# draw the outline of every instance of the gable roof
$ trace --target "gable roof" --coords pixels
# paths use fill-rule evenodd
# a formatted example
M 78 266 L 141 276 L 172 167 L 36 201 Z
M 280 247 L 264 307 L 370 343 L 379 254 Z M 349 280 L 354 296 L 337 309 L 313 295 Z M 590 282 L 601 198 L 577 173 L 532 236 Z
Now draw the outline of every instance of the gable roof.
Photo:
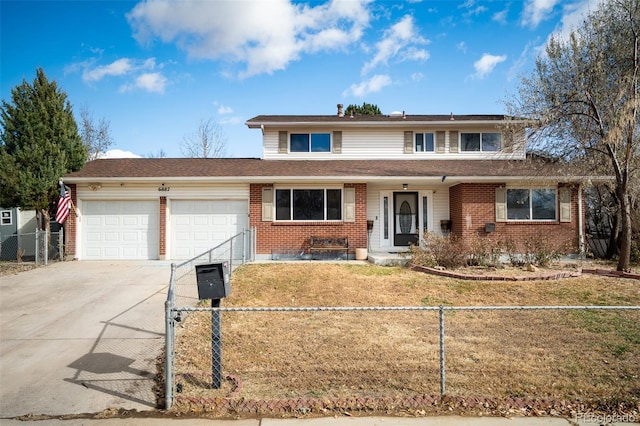
M 383 115 L 357 115 L 353 116 L 325 115 L 260 115 L 246 121 L 246 125 L 250 128 L 259 128 L 263 126 L 286 125 L 324 124 L 341 125 L 347 126 L 352 125 L 374 125 L 384 125 L 388 126 L 395 125 L 419 124 L 458 125 L 462 123 L 469 124 L 497 124 L 509 122 L 523 122 L 527 120 L 517 119 L 503 115 L 410 115 L 402 113 L 401 114 Z
M 566 165 L 538 160 L 395 160 L 267 160 L 252 158 L 125 158 L 123 159 L 101 159 L 88 162 L 82 170 L 64 175 L 65 181 L 71 183 L 89 182 L 97 180 L 142 180 L 165 179 L 203 181 L 264 182 L 276 180 L 310 180 L 319 178 L 335 181 L 356 181 L 389 180 L 393 178 L 407 178 L 422 179 L 447 177 L 454 178 L 483 178 L 487 180 L 504 180 L 536 177 L 541 178 L 557 178 L 568 179 L 576 176 Z

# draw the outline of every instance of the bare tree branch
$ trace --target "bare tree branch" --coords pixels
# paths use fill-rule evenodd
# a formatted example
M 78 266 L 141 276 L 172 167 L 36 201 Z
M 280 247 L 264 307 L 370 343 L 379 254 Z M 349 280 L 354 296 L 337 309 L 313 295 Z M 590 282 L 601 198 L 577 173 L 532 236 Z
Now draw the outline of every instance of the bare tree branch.
M 109 127 L 110 123 L 105 118 L 101 118 L 97 123 L 94 120 L 93 115 L 89 110 L 87 106 L 80 107 L 80 135 L 84 144 L 87 148 L 89 155 L 88 159 L 89 161 L 97 159 L 107 152 L 108 148 L 112 145 L 113 141 L 110 134 Z
M 632 206 L 635 202 L 640 184 L 640 127 L 638 122 L 639 82 L 638 76 L 640 64 L 638 56 L 640 13 L 640 2 L 636 0 L 609 0 L 589 15 L 567 39 L 551 37 L 544 52 L 536 62 L 536 68 L 530 76 L 522 79 L 516 99 L 507 103 L 507 108 L 512 115 L 529 118 L 535 122 L 531 143 L 533 150 L 544 152 L 581 166 L 592 173 L 614 176 L 610 193 L 615 194 L 620 237 L 619 244 L 620 249 L 619 270 L 629 270 L 632 235 Z
M 226 148 L 227 138 L 222 129 L 218 124 L 211 119 L 205 120 L 201 120 L 200 124 L 197 130 L 194 134 L 185 136 L 181 145 L 181 151 L 185 157 L 194 158 L 222 158 L 226 153 Z

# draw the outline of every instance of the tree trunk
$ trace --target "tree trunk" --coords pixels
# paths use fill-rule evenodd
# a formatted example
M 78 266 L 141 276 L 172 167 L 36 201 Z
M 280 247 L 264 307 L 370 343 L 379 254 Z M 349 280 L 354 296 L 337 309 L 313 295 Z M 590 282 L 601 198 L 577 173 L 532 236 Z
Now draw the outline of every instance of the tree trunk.
M 616 212 L 611 218 L 612 223 L 611 223 L 609 240 L 605 257 L 607 259 L 612 259 L 618 254 L 619 238 L 619 232 L 620 234 L 619 226 L 620 222 L 618 218 L 620 217 L 619 212 Z
M 621 224 L 619 238 L 620 249 L 619 260 L 617 267 L 618 271 L 630 271 L 631 239 L 632 234 L 631 229 L 631 200 L 622 187 L 617 189 L 616 193 L 619 201 L 621 217 L 620 216 Z

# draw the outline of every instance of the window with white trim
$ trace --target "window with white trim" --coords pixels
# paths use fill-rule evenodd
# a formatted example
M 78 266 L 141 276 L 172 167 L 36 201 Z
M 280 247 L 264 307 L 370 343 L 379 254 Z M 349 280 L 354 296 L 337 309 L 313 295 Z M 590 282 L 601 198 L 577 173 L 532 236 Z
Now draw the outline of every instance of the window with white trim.
M 493 152 L 500 151 L 501 147 L 501 133 L 493 132 L 486 132 L 466 133 L 460 132 L 460 152 Z
M 290 133 L 290 152 L 331 152 L 331 137 L 330 133 Z
M 435 137 L 434 133 L 415 133 L 415 152 L 434 152 L 435 148 Z
M 342 220 L 342 189 L 334 189 L 326 188 L 324 189 L 276 189 L 275 194 L 275 199 L 276 221 L 337 221 Z
M 557 216 L 557 192 L 555 188 L 537 188 L 535 189 L 507 189 L 506 196 L 507 220 L 513 220 L 517 221 L 528 220 L 536 221 L 537 220 L 556 220 Z

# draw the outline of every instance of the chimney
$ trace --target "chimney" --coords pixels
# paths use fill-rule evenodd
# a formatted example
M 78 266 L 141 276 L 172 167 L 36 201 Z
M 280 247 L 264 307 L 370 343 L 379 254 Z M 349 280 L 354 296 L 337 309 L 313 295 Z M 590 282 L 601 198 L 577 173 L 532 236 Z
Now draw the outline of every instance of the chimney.
M 337 113 L 338 117 L 343 117 L 344 115 L 343 108 L 343 104 L 337 104 Z

